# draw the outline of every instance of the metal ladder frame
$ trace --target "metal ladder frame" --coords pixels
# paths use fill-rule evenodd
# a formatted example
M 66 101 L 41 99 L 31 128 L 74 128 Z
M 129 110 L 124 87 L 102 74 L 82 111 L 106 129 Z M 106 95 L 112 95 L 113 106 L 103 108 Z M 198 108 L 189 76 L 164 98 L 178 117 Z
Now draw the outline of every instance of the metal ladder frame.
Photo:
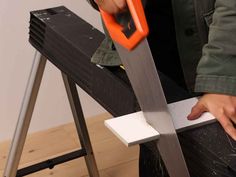
M 88 169 L 89 177 L 99 177 L 98 169 L 96 163 L 87 128 L 83 113 L 75 83 L 69 76 L 62 72 L 62 75 L 68 98 L 79 138 L 81 146 L 81 149 L 46 161 L 26 167 L 22 169 L 18 170 L 18 167 L 26 138 L 37 97 L 46 64 L 47 58 L 43 56 L 37 51 L 36 51 L 34 56 L 34 60 L 32 65 L 25 92 L 22 102 L 21 109 L 19 115 L 18 120 L 14 134 L 11 145 L 3 175 L 3 177 L 20 177 L 48 168 L 52 169 L 56 165 L 81 157 L 84 157 Z

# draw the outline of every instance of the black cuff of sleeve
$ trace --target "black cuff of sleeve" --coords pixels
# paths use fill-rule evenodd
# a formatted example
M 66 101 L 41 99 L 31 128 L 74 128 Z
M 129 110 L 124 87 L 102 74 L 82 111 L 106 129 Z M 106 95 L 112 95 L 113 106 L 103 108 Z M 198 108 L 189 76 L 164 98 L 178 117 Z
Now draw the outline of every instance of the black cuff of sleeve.
M 98 5 L 93 1 L 95 0 L 88 0 L 88 1 L 94 9 L 99 10 Z

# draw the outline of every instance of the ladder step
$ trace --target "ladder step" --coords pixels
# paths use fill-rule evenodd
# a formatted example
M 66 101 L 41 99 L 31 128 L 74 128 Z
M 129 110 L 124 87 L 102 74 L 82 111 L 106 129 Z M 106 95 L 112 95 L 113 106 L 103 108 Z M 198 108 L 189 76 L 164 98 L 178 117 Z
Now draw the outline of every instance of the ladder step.
M 77 158 L 82 157 L 87 155 L 86 150 L 82 148 L 82 149 L 59 156 L 55 158 L 51 159 L 35 164 L 18 170 L 17 173 L 16 177 L 20 177 L 25 176 L 38 171 L 49 168 L 50 169 L 55 168 L 53 167 L 59 164 L 73 160 Z

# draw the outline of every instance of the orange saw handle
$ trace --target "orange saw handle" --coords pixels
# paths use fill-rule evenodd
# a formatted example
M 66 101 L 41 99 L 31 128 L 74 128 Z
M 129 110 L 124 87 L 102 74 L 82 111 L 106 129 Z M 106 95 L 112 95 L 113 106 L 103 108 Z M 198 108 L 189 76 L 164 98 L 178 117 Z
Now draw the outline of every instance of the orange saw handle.
M 118 24 L 114 16 L 100 9 L 100 12 L 106 27 L 112 39 L 119 44 L 129 50 L 131 50 L 136 47 L 136 45 L 140 42 L 147 36 L 149 31 L 144 11 L 141 0 L 126 0 L 128 7 L 136 28 L 135 32 L 129 37 L 126 37 L 124 33 L 122 32 L 123 28 L 120 24 Z

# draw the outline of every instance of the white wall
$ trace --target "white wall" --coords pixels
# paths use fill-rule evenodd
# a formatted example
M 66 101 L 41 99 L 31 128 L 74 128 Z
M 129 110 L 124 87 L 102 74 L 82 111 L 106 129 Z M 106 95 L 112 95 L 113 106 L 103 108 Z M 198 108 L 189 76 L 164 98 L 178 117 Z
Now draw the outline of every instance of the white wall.
M 98 13 L 87 4 L 86 0 L 17 0 L 1 0 L 0 3 L 0 141 L 11 138 L 15 128 L 22 100 L 32 61 L 35 49 L 28 43 L 29 12 L 34 10 L 53 7 L 61 5 L 65 6 L 74 12 L 100 30 L 102 30 Z M 72 121 L 72 115 L 70 110 L 60 72 L 52 64 L 48 62 L 46 66 L 45 72 L 33 116 L 32 122 L 30 127 L 30 131 L 37 131 Z M 83 91 L 79 89 L 81 100 L 85 115 L 85 117 L 90 117 L 106 111 Z

